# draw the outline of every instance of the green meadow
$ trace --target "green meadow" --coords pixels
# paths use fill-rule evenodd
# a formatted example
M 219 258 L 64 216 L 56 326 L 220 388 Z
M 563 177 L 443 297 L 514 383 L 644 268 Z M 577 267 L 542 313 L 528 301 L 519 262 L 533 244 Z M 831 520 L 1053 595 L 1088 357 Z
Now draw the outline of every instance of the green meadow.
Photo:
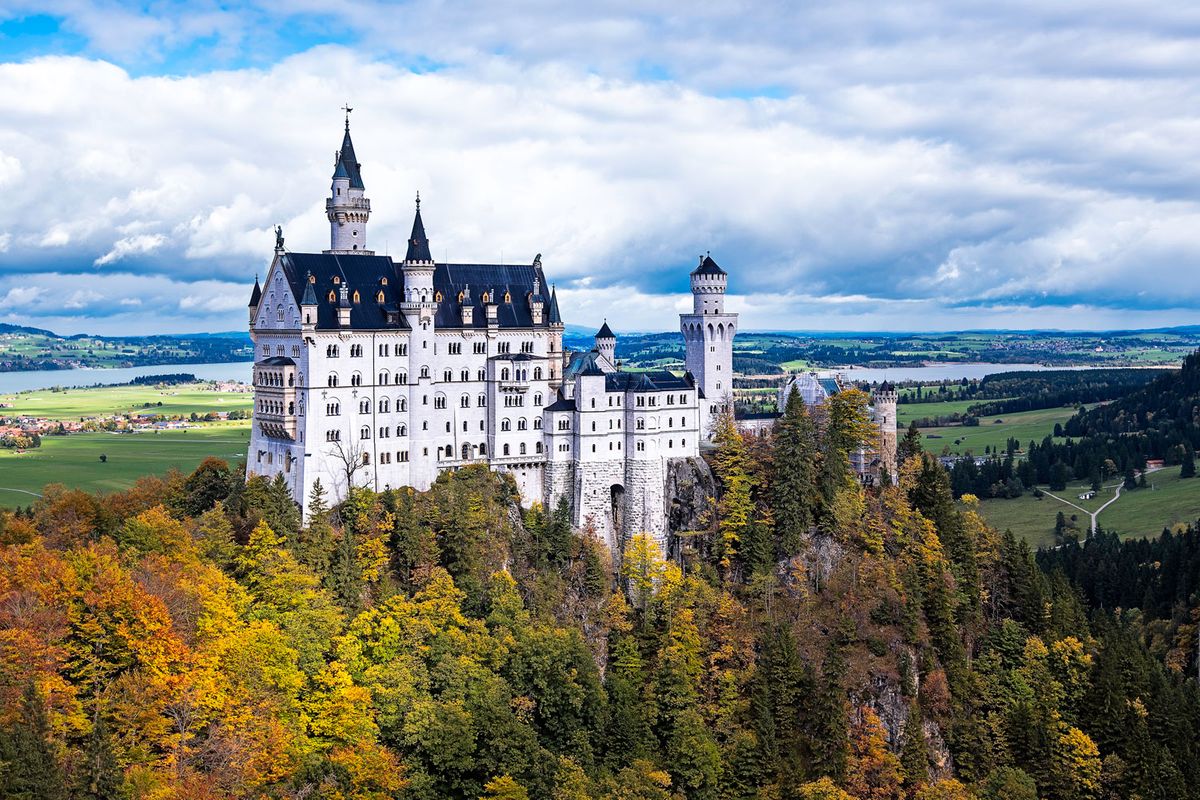
M 252 393 L 217 392 L 204 382 L 161 387 L 149 386 L 116 386 L 58 390 L 48 390 L 0 395 L 0 402 L 12 403 L 12 408 L 0 409 L 0 414 L 9 416 L 24 415 L 64 420 L 144 411 L 172 415 L 203 414 L 212 411 L 250 410 L 253 403 Z
M 1122 491 L 1119 498 L 1098 515 L 1097 522 L 1101 528 L 1117 532 L 1122 538 L 1158 536 L 1164 528 L 1196 521 L 1200 516 L 1200 478 L 1180 479 L 1178 466 L 1147 474 L 1148 488 Z M 1062 511 L 1068 519 L 1074 513 L 1079 519 L 1074 523 L 1084 536 L 1090 528 L 1090 517 L 1067 504 L 1046 495 L 1039 499 L 1028 493 L 1019 498 L 985 500 L 980 502 L 980 512 L 989 523 L 1001 530 L 1010 529 L 1036 547 L 1055 545 L 1054 530 L 1057 512 Z M 1065 491 L 1053 493 L 1090 512 L 1096 510 L 1114 496 L 1114 488 L 1103 488 L 1094 499 L 1085 502 L 1077 496 L 1089 488 L 1086 483 L 1073 483 Z
M 1055 408 L 1006 414 L 990 417 L 980 417 L 978 426 L 966 426 L 958 425 L 921 429 L 924 448 L 935 454 L 966 454 L 983 455 L 988 447 L 993 451 L 1004 448 L 1009 437 L 1016 437 L 1023 450 L 1030 440 L 1040 441 L 1046 436 L 1052 434 L 1055 423 L 1064 423 L 1075 413 L 1073 408 Z M 914 416 L 910 413 L 906 418 L 904 410 L 907 406 L 898 406 L 899 421 L 904 428 Z M 918 409 L 926 406 L 947 406 L 947 412 L 961 403 L 952 402 L 941 404 L 916 404 L 908 407 Z
M 245 459 L 249 440 L 249 421 L 217 423 L 184 430 L 130 433 L 92 433 L 43 437 L 41 447 L 18 453 L 12 450 L 0 450 L 0 506 L 28 505 L 47 483 L 60 483 L 90 492 L 111 492 L 129 488 L 140 476 L 165 474 L 172 467 L 190 473 L 205 457 L 212 456 L 234 463 Z M 108 458 L 101 463 L 100 455 Z

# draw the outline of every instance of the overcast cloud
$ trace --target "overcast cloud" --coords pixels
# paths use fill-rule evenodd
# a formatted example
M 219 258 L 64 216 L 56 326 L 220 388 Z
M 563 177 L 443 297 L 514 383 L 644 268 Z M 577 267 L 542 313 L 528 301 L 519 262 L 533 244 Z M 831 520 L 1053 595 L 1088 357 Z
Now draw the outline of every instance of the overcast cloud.
M 712 1 L 682 16 L 677 3 L 415 3 L 398 6 L 370 2 L 156 3 L 152 14 L 124 4 L 54 1 L 0 6 L 0 319 L 72 332 L 144 332 L 242 329 L 253 276 L 269 264 L 276 222 L 294 251 L 328 247 L 323 205 L 346 100 L 353 106 L 352 130 L 373 210 L 368 239 L 376 251 L 402 252 L 417 190 L 436 259 L 528 261 L 539 252 L 571 322 L 596 325 L 605 316 L 618 329 L 668 329 L 686 304 L 687 272 L 705 250 L 727 269 L 744 329 L 1108 328 L 1200 324 L 1200 9 L 1176 3 L 841 3 L 822 8 Z

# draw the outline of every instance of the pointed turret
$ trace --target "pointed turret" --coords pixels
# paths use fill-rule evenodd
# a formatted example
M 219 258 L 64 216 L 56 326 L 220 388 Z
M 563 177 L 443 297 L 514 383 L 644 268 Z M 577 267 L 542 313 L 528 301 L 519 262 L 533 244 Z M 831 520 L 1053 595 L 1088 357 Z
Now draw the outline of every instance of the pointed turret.
M 301 301 L 302 329 L 308 331 L 314 331 L 319 314 L 318 301 L 315 290 L 315 281 L 310 271 L 305 276 L 305 289 Z
M 606 320 L 595 336 L 596 350 L 607 359 L 611 363 L 615 365 L 615 352 L 616 338 Z
M 335 155 L 335 166 L 332 178 L 331 194 L 326 202 L 327 216 L 331 225 L 331 243 L 329 252 L 340 253 L 373 254 L 367 249 L 366 227 L 370 214 L 370 202 L 364 195 L 364 186 L 361 174 L 361 165 L 357 160 L 350 135 L 347 113 L 346 125 L 342 145 Z
M 557 299 L 556 290 L 552 287 L 548 313 L 548 322 L 552 325 L 562 325 L 563 323 Z
M 250 324 L 253 325 L 257 310 L 261 300 L 262 293 L 257 274 L 251 297 L 248 306 Z
M 421 263 L 432 262 L 429 244 L 425 231 L 421 214 L 419 192 L 416 199 L 416 208 L 412 230 L 409 240 L 405 261 L 412 263 Z

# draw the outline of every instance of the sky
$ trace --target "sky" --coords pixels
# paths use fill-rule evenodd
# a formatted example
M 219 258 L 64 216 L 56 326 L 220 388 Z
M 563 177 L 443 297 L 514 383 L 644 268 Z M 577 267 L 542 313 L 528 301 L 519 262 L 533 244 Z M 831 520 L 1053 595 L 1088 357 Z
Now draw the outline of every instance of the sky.
M 291 0 L 110 2 L 0 0 L 0 321 L 74 333 L 134 334 L 244 330 L 250 287 L 271 261 L 276 223 L 295 252 L 328 248 L 324 202 L 348 102 L 354 141 L 372 208 L 367 241 L 376 251 L 402 255 L 417 191 L 436 260 L 528 264 L 538 252 L 569 323 L 645 331 L 677 329 L 676 314 L 690 308 L 687 273 L 707 251 L 730 273 L 729 308 L 742 314 L 741 329 L 818 330 L 1102 329 L 1200 324 L 1200 3 L 1060 0 L 925 2 L 635 2 Z

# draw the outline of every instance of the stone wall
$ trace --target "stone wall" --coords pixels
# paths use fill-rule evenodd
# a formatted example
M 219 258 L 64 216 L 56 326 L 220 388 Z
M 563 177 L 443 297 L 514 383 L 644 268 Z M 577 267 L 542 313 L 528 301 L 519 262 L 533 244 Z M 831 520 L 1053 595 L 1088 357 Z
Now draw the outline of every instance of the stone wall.
M 624 492 L 627 488 L 625 484 L 625 459 L 612 459 L 604 461 L 584 461 L 575 465 L 574 508 L 574 526 L 584 527 L 590 519 L 597 533 L 613 553 L 615 561 L 621 553 L 620 520 L 614 519 L 612 487 L 617 486 Z M 625 507 L 622 501 L 619 511 Z
M 675 536 L 683 532 L 705 529 L 711 524 L 716 494 L 715 478 L 706 461 L 698 456 L 689 458 L 671 459 L 667 462 L 664 494 L 666 523 L 668 535 L 667 552 L 672 553 L 676 548 Z
M 667 530 L 664 500 L 665 476 L 665 463 L 661 458 L 648 459 L 631 459 L 627 462 L 625 484 L 626 517 L 623 531 L 619 531 L 619 545 L 623 547 L 627 539 L 635 533 L 644 532 L 650 535 L 665 553 L 666 548 Z

